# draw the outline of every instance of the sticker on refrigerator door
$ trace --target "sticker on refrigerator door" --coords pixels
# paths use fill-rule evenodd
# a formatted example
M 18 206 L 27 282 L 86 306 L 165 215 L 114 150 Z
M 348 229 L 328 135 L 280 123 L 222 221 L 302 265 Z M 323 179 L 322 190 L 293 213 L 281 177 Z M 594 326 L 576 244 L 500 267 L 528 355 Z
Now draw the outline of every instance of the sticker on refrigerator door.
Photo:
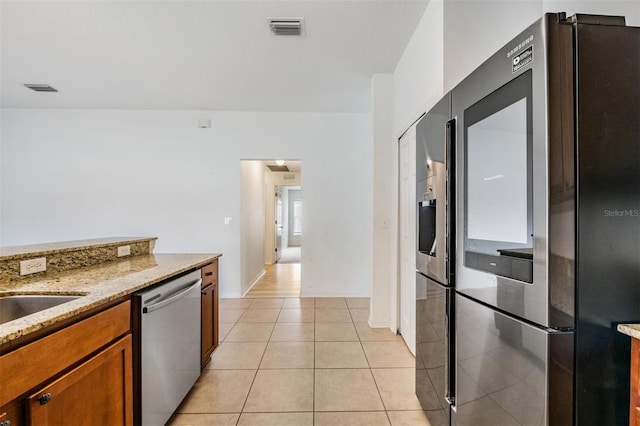
M 512 57 L 512 73 L 515 73 L 520 70 L 533 61 L 533 44 L 519 54 Z

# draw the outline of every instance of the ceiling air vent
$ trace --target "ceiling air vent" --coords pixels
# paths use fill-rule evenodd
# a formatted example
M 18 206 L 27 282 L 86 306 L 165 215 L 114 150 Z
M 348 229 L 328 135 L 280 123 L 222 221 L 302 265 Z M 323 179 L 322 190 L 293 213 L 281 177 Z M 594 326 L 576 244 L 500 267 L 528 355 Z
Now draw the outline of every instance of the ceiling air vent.
M 49 85 L 45 84 L 24 84 L 26 87 L 32 90 L 39 92 L 57 92 L 58 90 Z
M 271 31 L 274 35 L 299 36 L 303 35 L 303 22 L 304 22 L 302 18 L 267 18 L 268 23 Z
M 288 166 L 284 165 L 283 166 L 273 165 L 267 165 L 268 168 L 273 172 L 288 172 L 289 170 Z
M 283 177 L 284 180 L 295 180 L 296 178 L 296 174 L 294 173 L 286 173 L 288 174 L 284 174 Z

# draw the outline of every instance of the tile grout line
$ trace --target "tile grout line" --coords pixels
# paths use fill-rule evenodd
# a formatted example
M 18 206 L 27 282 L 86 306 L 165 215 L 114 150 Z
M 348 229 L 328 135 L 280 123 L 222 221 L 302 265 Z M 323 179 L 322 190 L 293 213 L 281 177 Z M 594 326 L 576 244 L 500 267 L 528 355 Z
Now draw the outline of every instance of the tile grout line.
M 255 373 L 242 406 L 240 412 L 236 425 L 238 425 L 243 413 L 250 394 L 255 382 L 258 373 L 260 369 L 260 366 L 263 360 L 270 342 L 272 334 L 275 329 L 275 323 L 274 323 L 266 345 L 259 362 Z
M 383 399 L 377 382 L 370 363 L 369 358 L 364 348 L 363 342 L 359 333 L 358 334 L 359 342 L 365 357 L 367 361 L 368 369 L 370 373 L 376 387 L 380 401 L 384 409 L 384 412 L 387 419 L 389 425 L 391 425 L 391 421 L 385 404 Z M 357 327 L 356 330 L 357 333 Z M 354 326 L 355 328 L 355 323 Z
M 389 425 L 391 422 L 389 411 L 381 395 L 379 385 L 373 373 L 373 369 L 370 358 L 365 350 L 364 345 L 369 340 L 363 340 L 363 338 L 356 328 L 352 310 L 347 303 L 347 308 L 349 312 L 350 321 L 342 324 L 350 323 L 353 327 L 358 340 L 353 341 L 359 343 L 367 364 L 367 366 L 361 368 L 345 367 L 337 369 L 351 370 L 356 369 L 360 370 L 364 369 L 368 370 L 373 380 L 381 403 L 383 408 L 380 410 L 343 410 L 335 411 L 336 413 L 345 412 L 363 412 L 384 411 Z M 272 340 L 278 321 L 285 308 L 286 299 L 278 310 L 278 314 L 275 322 L 270 321 L 272 328 L 267 341 L 251 383 L 240 412 L 236 424 L 239 424 L 241 416 L 245 413 L 246 405 L 248 401 L 248 397 L 256 381 L 259 370 L 292 370 L 289 368 L 277 368 L 269 369 L 261 368 L 262 363 L 266 354 L 267 349 Z M 316 308 L 314 299 L 313 311 L 313 343 L 312 348 L 313 362 L 312 373 L 313 371 L 312 386 L 312 395 L 313 399 L 312 404 L 312 424 L 315 425 L 316 403 L 315 405 L 316 383 L 316 373 L 321 370 L 317 366 L 316 348 L 317 336 Z M 380 367 L 386 369 L 408 369 L 411 367 Z M 348 343 L 352 341 L 337 340 L 331 340 L 325 342 Z M 308 411 L 288 411 L 288 413 L 305 413 Z M 232 324 L 232 329 L 241 322 L 238 320 Z M 250 305 L 243 309 L 243 316 L 250 307 Z M 306 324 L 303 322 L 291 323 L 301 325 Z M 301 341 L 299 342 L 305 342 L 305 340 L 294 340 L 289 342 Z M 276 412 L 265 412 L 262 414 L 273 414 Z M 337 325 L 341 323 L 326 323 L 329 324 Z M 411 410 L 393 410 L 396 411 L 413 411 Z M 246 343 L 238 341 L 233 343 Z M 321 309 L 332 309 L 330 308 L 318 308 Z M 297 309 L 308 309 L 301 307 Z M 388 342 L 385 340 L 379 343 Z M 364 309 L 355 307 L 354 309 Z M 341 308 L 332 308 L 336 310 Z M 372 341 L 377 343 L 377 340 Z

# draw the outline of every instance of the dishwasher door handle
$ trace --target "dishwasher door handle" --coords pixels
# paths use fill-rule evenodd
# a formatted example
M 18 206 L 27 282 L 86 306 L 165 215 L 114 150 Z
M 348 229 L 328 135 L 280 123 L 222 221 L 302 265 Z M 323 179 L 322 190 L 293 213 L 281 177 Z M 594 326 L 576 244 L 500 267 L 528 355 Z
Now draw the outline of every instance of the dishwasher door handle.
M 203 279 L 198 279 L 195 283 L 184 290 L 166 299 L 153 304 L 149 306 L 143 308 L 143 314 L 149 313 L 162 308 L 175 302 L 180 299 L 184 297 L 193 290 L 200 287 Z

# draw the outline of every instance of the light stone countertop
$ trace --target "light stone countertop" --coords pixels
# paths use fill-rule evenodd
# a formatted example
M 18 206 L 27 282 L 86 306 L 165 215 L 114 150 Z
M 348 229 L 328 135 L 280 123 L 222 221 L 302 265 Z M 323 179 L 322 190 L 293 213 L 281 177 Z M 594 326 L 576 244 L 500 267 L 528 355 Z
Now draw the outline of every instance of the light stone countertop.
M 210 263 L 222 255 L 218 254 L 150 254 L 132 257 L 125 260 L 111 262 L 89 267 L 63 272 L 53 277 L 39 277 L 0 285 L 0 296 L 7 296 L 17 294 L 50 294 L 83 295 L 77 299 L 0 325 L 0 345 L 39 330 L 113 300 L 117 299 L 181 273 Z
M 116 244 L 116 243 L 123 244 L 145 241 L 156 241 L 157 237 L 109 237 L 103 238 L 81 240 L 58 242 L 6 247 L 0 247 L 0 260 L 5 260 L 20 257 L 26 255 L 33 257 L 41 256 L 55 252 L 75 251 L 90 248 L 96 248 Z
M 617 330 L 622 333 L 634 338 L 639 339 L 640 339 L 640 324 L 620 324 L 617 326 Z

